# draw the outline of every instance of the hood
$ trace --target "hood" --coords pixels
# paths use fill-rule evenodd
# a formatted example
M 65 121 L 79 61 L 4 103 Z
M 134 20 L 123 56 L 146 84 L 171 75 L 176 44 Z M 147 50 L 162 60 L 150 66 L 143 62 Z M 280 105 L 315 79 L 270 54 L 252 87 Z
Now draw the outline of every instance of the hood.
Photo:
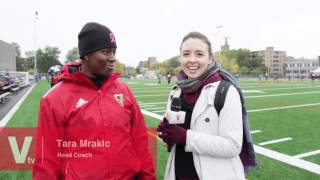
M 93 83 L 85 73 L 82 72 L 81 67 L 81 61 L 75 61 L 66 64 L 63 66 L 60 77 L 59 76 L 59 81 L 64 81 L 68 82 L 79 83 L 85 85 L 95 86 Z M 121 75 L 118 73 L 112 73 L 109 77 L 107 81 L 108 82 L 112 81 L 112 82 L 116 80 Z

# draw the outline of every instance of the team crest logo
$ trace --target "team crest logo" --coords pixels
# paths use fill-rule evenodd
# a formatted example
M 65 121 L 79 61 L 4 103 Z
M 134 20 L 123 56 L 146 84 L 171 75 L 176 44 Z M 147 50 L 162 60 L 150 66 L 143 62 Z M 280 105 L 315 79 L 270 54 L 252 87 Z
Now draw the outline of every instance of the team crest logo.
M 123 94 L 114 94 L 115 99 L 119 104 L 120 106 L 124 107 L 124 103 Z

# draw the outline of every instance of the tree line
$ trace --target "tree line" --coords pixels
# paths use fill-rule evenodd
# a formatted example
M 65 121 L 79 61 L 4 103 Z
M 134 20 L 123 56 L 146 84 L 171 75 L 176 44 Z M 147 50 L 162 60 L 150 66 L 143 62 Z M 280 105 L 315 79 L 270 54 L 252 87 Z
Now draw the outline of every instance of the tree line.
M 251 51 L 247 49 L 233 49 L 235 50 L 223 51 L 214 53 L 214 55 L 213 59 L 219 62 L 220 67 L 234 74 L 241 72 L 254 72 L 259 73 L 267 71 L 263 63 L 263 59 L 260 57 L 254 57 L 251 55 Z M 175 56 L 161 62 L 157 62 L 152 64 L 150 67 L 146 67 L 146 65 L 139 66 L 138 69 L 142 68 L 146 68 L 150 70 L 156 70 L 163 74 L 170 72 L 176 73 L 180 71 L 180 67 L 179 56 Z
M 263 63 L 263 59 L 260 57 L 252 57 L 250 49 L 232 49 L 234 50 L 224 51 L 214 53 L 214 59 L 217 60 L 222 68 L 234 74 L 240 72 L 255 72 L 260 73 L 265 71 L 266 69 Z M 119 61 L 118 59 L 115 66 L 115 70 L 123 75 L 129 75 L 133 76 L 142 68 L 150 70 L 154 70 L 159 72 L 163 74 L 170 72 L 176 73 L 180 71 L 180 67 L 179 56 L 174 56 L 160 62 L 156 61 L 148 67 L 141 65 L 137 67 L 127 66 Z M 62 65 L 59 60 L 59 56 L 61 52 L 58 47 L 48 46 L 42 49 L 40 48 L 36 51 L 37 63 L 37 71 L 40 73 L 46 73 L 50 66 L 59 64 Z M 34 51 L 28 51 L 25 53 L 25 57 L 21 57 L 21 50 L 20 46 L 16 43 L 12 43 L 16 50 L 16 57 L 17 71 L 26 71 L 33 72 L 34 68 Z M 78 49 L 77 47 L 72 47 L 67 53 L 65 59 L 65 63 L 71 62 L 80 59 Z

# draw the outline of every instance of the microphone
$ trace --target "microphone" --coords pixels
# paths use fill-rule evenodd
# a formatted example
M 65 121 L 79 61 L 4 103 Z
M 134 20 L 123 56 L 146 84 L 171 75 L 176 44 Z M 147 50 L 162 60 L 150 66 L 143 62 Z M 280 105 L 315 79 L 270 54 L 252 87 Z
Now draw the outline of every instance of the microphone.
M 174 111 L 179 112 L 181 109 L 181 103 L 182 103 L 180 98 L 174 97 L 172 100 L 170 109 L 172 110 L 170 111 Z
M 167 112 L 166 116 L 168 120 L 169 124 L 184 124 L 185 119 L 185 115 L 186 113 L 187 112 L 181 111 L 181 107 L 182 101 L 179 97 L 173 97 L 171 102 L 170 111 Z M 168 144 L 167 147 L 168 152 L 170 152 L 172 147 L 172 145 Z
M 184 124 L 186 112 L 185 111 L 181 111 L 181 107 L 182 101 L 179 97 L 173 97 L 171 101 L 170 110 L 169 109 L 166 113 L 166 117 L 168 120 L 169 124 Z

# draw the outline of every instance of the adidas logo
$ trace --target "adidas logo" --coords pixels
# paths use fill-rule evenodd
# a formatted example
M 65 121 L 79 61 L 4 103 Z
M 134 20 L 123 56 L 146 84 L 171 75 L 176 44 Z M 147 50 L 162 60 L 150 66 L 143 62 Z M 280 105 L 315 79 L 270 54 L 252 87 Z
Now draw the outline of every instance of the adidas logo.
M 82 106 L 88 102 L 89 101 L 83 100 L 85 99 L 80 98 L 77 103 L 76 106 L 76 108 L 78 108 Z

